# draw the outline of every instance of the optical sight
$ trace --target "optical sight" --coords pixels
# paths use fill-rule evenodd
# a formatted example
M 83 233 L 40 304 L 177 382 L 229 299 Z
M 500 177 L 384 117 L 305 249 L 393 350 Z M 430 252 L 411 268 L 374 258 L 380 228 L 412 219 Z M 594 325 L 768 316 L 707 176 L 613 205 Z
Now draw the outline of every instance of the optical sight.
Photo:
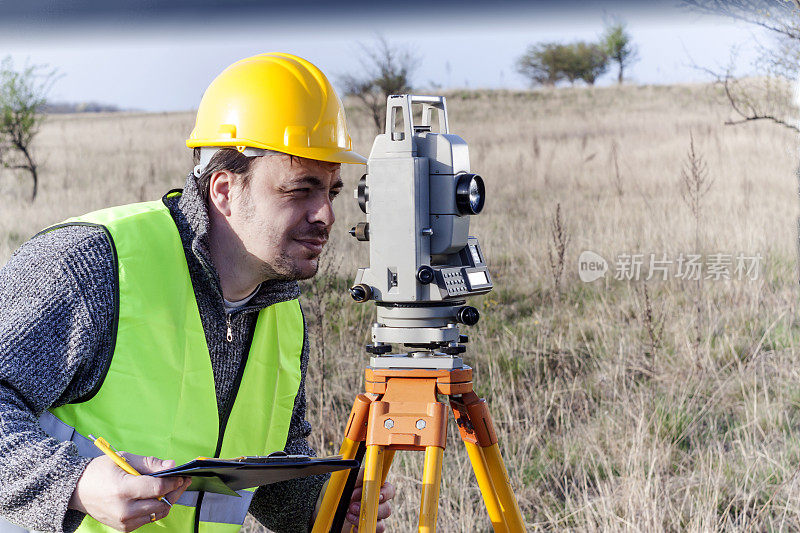
M 473 325 L 479 321 L 478 309 L 465 305 L 467 297 L 490 292 L 492 283 L 478 239 L 469 235 L 470 216 L 479 214 L 484 207 L 486 195 L 483 179 L 470 171 L 468 144 L 457 135 L 450 133 L 445 98 L 438 96 L 392 95 L 387 98 L 386 131 L 376 137 L 367 164 L 367 172 L 359 181 L 354 195 L 367 219 L 351 229 L 351 235 L 370 244 L 369 266 L 358 270 L 350 295 L 358 302 L 375 301 L 378 317 L 372 328 L 372 344 L 367 345 L 367 351 L 377 356 L 370 359 L 373 367 L 394 368 L 458 368 L 463 364 L 458 354 L 465 351 L 466 336 L 460 335 L 458 324 Z M 390 354 L 392 344 L 401 344 L 412 350 L 407 353 Z M 415 124 L 412 119 L 417 106 L 421 107 L 421 124 Z M 437 124 L 436 131 L 432 122 L 435 115 Z

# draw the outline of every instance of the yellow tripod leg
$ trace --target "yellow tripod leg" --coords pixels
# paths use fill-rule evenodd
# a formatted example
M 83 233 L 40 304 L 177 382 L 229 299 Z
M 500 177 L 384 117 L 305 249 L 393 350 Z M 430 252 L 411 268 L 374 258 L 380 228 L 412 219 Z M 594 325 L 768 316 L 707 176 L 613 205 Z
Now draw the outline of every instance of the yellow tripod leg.
M 384 449 L 384 456 L 381 474 L 381 486 L 385 483 L 392 463 L 394 455 L 396 450 L 392 449 Z
M 510 533 L 523 533 L 526 531 L 521 513 L 515 496 L 511 488 L 509 477 L 499 450 L 499 444 L 495 443 L 482 449 L 497 497 L 502 508 L 506 524 Z
M 437 517 L 443 453 L 444 449 L 436 446 L 430 446 L 425 449 L 423 481 L 419 519 L 419 533 L 434 533 L 436 530 Z
M 329 481 L 313 528 L 311 533 L 328 533 L 332 525 L 335 513 L 350 471 L 348 470 L 340 470 L 332 474 Z M 345 437 L 341 446 L 339 453 L 343 459 L 354 459 L 358 449 L 359 443 Z
M 491 476 L 481 447 L 469 441 L 464 441 L 465 446 L 471 463 L 486 507 L 495 532 L 498 533 L 507 533 L 508 529 L 505 523 L 502 508 L 499 502 L 497 493 L 493 484 Z
M 381 472 L 381 486 L 385 483 L 390 467 L 392 463 L 395 452 L 393 449 L 384 450 L 383 466 Z M 351 526 L 349 530 L 352 533 L 356 532 L 355 526 Z
M 358 531 L 362 533 L 374 533 L 376 528 L 377 520 L 377 512 L 378 508 L 384 456 L 384 447 L 379 445 L 369 445 L 366 449 L 362 496 L 359 520 Z

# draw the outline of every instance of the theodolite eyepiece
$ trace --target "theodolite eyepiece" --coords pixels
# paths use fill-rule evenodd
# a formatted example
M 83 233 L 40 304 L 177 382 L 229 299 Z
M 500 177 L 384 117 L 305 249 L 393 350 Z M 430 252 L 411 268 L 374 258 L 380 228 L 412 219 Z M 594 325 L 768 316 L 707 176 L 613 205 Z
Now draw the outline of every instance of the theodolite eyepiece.
M 372 295 L 372 291 L 370 287 L 364 284 L 359 284 L 350 288 L 349 291 L 352 298 L 357 302 L 362 303 L 367 301 L 371 299 Z
M 416 276 L 418 281 L 423 284 L 428 284 L 434 281 L 435 277 L 435 272 L 430 266 L 424 265 L 419 267 L 418 271 Z

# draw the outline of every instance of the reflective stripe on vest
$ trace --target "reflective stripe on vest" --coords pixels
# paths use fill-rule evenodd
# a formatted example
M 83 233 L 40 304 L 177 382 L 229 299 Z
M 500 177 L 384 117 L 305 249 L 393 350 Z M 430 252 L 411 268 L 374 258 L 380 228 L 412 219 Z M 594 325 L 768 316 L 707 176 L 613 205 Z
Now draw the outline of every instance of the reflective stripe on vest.
M 84 435 L 93 434 L 104 437 L 118 449 L 137 454 L 175 460 L 178 465 L 200 456 L 230 457 L 267 454 L 284 448 L 300 377 L 300 357 L 303 340 L 303 320 L 297 299 L 278 303 L 260 310 L 249 352 L 228 418 L 221 420 L 217 409 L 213 371 L 180 237 L 167 207 L 159 201 L 106 209 L 66 222 L 95 224 L 105 228 L 118 261 L 119 315 L 113 358 L 100 388 L 81 402 L 50 409 L 53 416 L 44 415 L 40 422 L 56 439 L 74 441 L 81 455 L 93 457 L 99 453 Z M 170 531 L 237 532 L 245 518 L 253 490 L 240 497 L 187 491 L 165 519 L 142 527 Z M 78 531 L 113 531 L 87 516 Z M 200 501 L 199 523 L 195 529 L 196 502 Z M 212 328 L 227 328 L 225 323 L 207 325 Z
M 240 497 L 211 493 L 205 493 L 201 508 L 201 521 L 240 525 L 244 522 L 253 495 L 253 491 L 243 490 L 238 490 Z M 63 422 L 47 410 L 39 419 L 39 424 L 47 434 L 59 441 L 71 441 L 76 445 L 79 455 L 92 458 L 103 455 L 90 439 L 80 434 L 72 427 Z M 197 503 L 199 492 L 186 490 L 177 501 L 170 503 L 191 507 L 195 507 Z

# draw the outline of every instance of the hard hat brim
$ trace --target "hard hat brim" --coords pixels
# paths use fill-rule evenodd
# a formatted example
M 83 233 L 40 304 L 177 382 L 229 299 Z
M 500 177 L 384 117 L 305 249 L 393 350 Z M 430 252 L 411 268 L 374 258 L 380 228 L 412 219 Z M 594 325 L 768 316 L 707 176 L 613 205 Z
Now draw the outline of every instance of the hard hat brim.
M 249 139 L 228 139 L 212 141 L 191 139 L 186 141 L 187 147 L 194 148 L 208 146 L 237 148 L 242 146 L 270 150 L 314 160 L 329 162 L 351 164 L 366 164 L 368 159 L 352 150 L 347 150 L 333 151 L 328 148 L 323 148 L 305 147 L 300 150 L 293 150 L 283 146 L 272 146 L 262 143 L 255 142 Z

